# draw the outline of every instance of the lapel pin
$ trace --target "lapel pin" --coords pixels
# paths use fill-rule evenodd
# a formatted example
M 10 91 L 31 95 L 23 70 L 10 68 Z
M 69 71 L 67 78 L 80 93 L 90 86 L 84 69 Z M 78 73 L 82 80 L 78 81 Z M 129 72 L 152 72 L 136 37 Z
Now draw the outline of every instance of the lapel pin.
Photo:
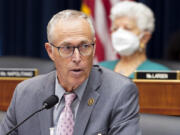
M 90 106 L 94 104 L 94 99 L 93 98 L 89 98 L 88 101 L 88 105 Z

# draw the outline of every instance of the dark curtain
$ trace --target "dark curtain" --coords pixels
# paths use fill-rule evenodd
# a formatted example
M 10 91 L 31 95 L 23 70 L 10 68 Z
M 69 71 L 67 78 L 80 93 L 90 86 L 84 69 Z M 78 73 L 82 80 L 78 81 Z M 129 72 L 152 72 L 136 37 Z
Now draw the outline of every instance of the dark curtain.
M 166 51 L 167 53 L 166 49 L 167 49 L 169 44 L 169 40 L 170 40 L 172 35 L 176 32 L 180 30 L 180 1 L 178 0 L 138 0 L 148 5 L 154 12 L 156 20 L 155 25 L 156 25 L 155 30 L 155 31 L 153 34 L 153 36 L 147 47 L 147 54 L 149 58 L 156 58 L 156 59 L 160 58 L 164 58 Z M 179 46 L 180 48 L 180 45 Z
M 46 27 L 48 22 L 52 16 L 54 14 L 62 10 L 67 9 L 75 9 L 79 10 L 81 5 L 81 0 L 0 0 L 0 7 L 2 12 L 0 15 L 0 26 L 1 30 L 0 31 L 2 44 L 2 55 L 14 55 L 23 56 L 42 57 L 46 57 L 47 59 L 47 55 L 44 48 L 44 44 L 47 40 L 46 35 Z
M 2 8 L 2 1 L 0 0 L 0 57 L 2 54 L 2 14 L 3 14 L 2 10 L 1 6 Z

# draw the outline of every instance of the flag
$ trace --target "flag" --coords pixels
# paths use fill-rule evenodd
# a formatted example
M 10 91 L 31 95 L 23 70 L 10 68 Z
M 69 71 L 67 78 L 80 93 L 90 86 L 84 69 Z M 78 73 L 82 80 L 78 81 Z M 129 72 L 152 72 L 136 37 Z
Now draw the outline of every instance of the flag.
M 118 56 L 117 55 L 112 46 L 111 40 L 110 31 L 111 22 L 109 17 L 110 15 L 110 11 L 112 6 L 118 2 L 123 0 L 83 0 L 81 10 L 92 18 L 96 33 L 96 48 L 95 59 L 95 63 L 97 63 L 106 60 L 112 60 L 117 59 Z

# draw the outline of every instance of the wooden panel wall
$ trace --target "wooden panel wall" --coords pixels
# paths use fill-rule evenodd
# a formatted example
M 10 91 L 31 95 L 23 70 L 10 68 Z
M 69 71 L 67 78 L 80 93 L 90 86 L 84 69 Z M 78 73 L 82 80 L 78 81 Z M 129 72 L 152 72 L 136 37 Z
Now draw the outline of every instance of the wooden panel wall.
M 0 110 L 5 111 L 6 111 L 10 103 L 13 93 L 15 88 L 18 83 L 24 80 L 25 79 L 0 79 Z
M 168 81 L 170 80 L 134 80 L 139 90 L 139 96 L 140 112 L 147 113 L 159 114 L 170 115 L 180 115 L 180 80 Z

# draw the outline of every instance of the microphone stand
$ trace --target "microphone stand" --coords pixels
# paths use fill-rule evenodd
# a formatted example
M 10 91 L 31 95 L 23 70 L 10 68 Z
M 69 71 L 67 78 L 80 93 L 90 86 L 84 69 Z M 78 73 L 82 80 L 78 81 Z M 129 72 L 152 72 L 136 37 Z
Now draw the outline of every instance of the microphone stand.
M 28 117 L 18 124 L 12 129 L 7 133 L 5 134 L 8 135 L 16 129 L 21 125 L 27 120 L 33 116 L 37 113 L 45 109 L 47 105 L 48 104 L 44 104 L 43 107 L 36 111 L 32 114 L 28 116 Z
M 56 95 L 52 95 L 46 99 L 43 103 L 43 104 L 42 108 L 41 108 L 30 115 L 28 117 L 18 124 L 7 133 L 5 134 L 8 135 L 11 133 L 26 121 L 34 115 L 39 112 L 45 109 L 49 109 L 54 106 L 54 105 L 58 103 L 59 99 Z

